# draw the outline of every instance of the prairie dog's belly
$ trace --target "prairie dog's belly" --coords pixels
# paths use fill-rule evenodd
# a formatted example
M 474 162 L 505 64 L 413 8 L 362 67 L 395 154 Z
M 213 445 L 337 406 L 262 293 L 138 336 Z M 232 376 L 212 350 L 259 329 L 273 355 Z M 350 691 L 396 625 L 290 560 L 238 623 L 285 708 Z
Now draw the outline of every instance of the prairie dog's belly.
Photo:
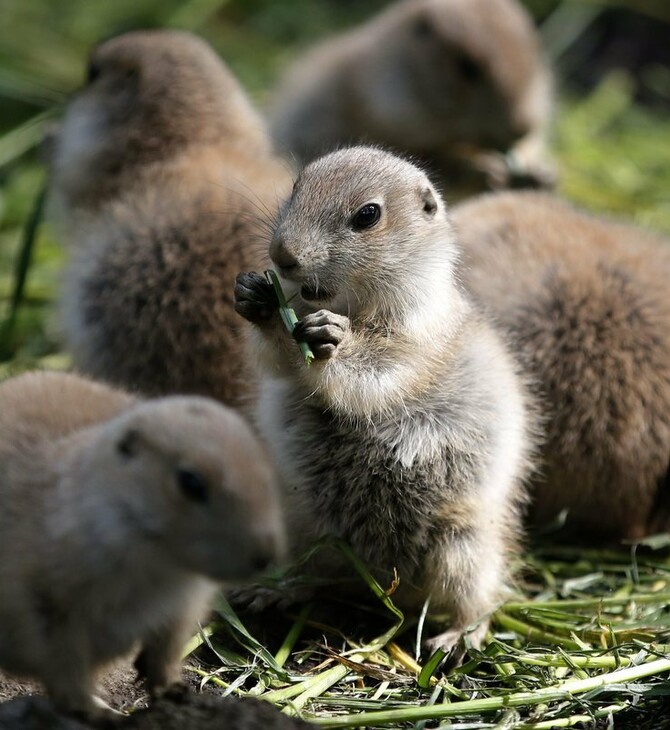
M 346 540 L 362 558 L 372 566 L 388 572 L 396 568 L 407 577 L 419 578 L 423 567 L 423 557 L 429 549 L 439 507 L 458 494 L 447 485 L 451 470 L 447 446 L 431 449 L 431 434 L 425 432 L 424 454 L 418 452 L 411 463 L 401 464 L 403 442 L 420 442 L 419 434 L 410 434 L 412 419 L 410 415 L 378 424 L 352 424 L 297 397 L 283 381 L 266 381 L 261 395 L 262 411 L 258 422 L 279 466 L 284 495 L 285 511 L 295 545 L 306 548 L 306 543 L 327 535 L 332 535 Z

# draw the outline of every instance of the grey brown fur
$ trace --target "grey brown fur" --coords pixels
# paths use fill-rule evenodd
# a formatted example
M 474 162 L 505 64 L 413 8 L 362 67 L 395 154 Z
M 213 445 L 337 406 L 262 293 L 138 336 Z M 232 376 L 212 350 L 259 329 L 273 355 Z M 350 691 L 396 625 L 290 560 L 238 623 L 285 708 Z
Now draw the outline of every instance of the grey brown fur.
M 249 376 L 240 351 L 241 326 L 233 311 L 232 292 L 236 273 L 242 268 L 262 266 L 266 255 L 261 244 L 266 228 L 291 180 L 288 168 L 273 155 L 263 123 L 236 80 L 204 41 L 178 31 L 147 31 L 127 34 L 105 42 L 91 53 L 89 83 L 70 101 L 56 144 L 52 168 L 51 193 L 73 256 L 66 272 L 61 299 L 63 330 L 78 370 L 151 396 L 177 392 L 212 396 L 229 404 L 238 404 L 248 392 Z
M 396 568 L 402 585 L 396 598 L 414 610 L 430 596 L 432 609 L 452 612 L 452 629 L 432 642 L 450 649 L 469 623 L 485 618 L 504 593 L 510 561 L 519 540 L 519 517 L 533 438 L 527 398 L 505 345 L 491 327 L 475 311 L 457 283 L 458 253 L 444 205 L 425 175 L 409 163 L 382 151 L 361 147 L 334 153 L 309 164 L 297 179 L 290 202 L 282 210 L 269 251 L 300 319 L 294 334 L 311 344 L 318 359 L 309 368 L 270 304 L 271 294 L 259 275 L 240 275 L 237 288 L 237 311 L 256 324 L 252 341 L 263 368 L 256 421 L 278 464 L 293 553 L 325 534 L 345 538 L 385 583 Z M 355 212 L 373 200 L 383 208 L 379 223 L 366 230 L 352 229 Z M 324 572 L 339 570 L 332 564 L 321 567 Z M 483 637 L 485 620 L 474 640 Z
M 670 444 L 670 241 L 647 230 L 590 215 L 550 195 L 524 193 L 484 196 L 454 209 L 454 219 L 463 248 L 468 287 L 505 329 L 531 378 L 535 381 L 547 414 L 547 437 L 542 468 L 534 493 L 534 519 L 545 526 L 567 508 L 566 531 L 582 539 L 635 538 L 670 529 L 670 494 L 668 476 Z
M 185 642 L 203 617 L 219 581 L 246 579 L 281 552 L 283 540 L 273 473 L 260 445 L 240 416 L 207 398 L 175 397 L 146 402 L 69 374 L 33 373 L 0 384 L 0 626 L 0 666 L 9 672 L 39 679 L 60 709 L 92 718 L 109 712 L 93 698 L 95 672 L 112 660 L 141 646 L 136 666 L 152 695 L 158 695 L 179 679 L 180 656 Z
M 550 75 L 541 53 L 539 38 L 525 9 L 515 0 L 407 0 L 396 2 L 361 26 L 322 43 L 298 58 L 276 90 L 273 127 L 277 140 L 304 162 L 344 144 L 371 142 L 426 158 L 446 177 L 449 187 L 462 193 L 473 187 L 552 184 L 556 174 L 546 150 L 552 95 Z M 454 170 L 462 168 L 465 161 L 471 175 L 454 179 Z

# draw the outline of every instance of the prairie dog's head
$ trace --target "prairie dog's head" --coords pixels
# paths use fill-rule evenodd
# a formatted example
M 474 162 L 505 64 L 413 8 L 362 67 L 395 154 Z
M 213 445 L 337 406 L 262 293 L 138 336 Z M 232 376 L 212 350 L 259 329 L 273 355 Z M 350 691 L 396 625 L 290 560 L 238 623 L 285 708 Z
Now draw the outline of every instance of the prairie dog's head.
M 221 581 L 249 578 L 283 553 L 284 537 L 273 470 L 263 448 L 244 421 L 231 410 L 208 399 L 196 397 L 170 397 L 142 403 L 101 427 L 95 438 L 81 453 L 73 478 L 87 485 L 83 500 L 89 498 L 100 521 L 99 529 L 127 534 L 129 542 L 142 541 L 171 565 Z
M 359 79 L 367 93 L 380 100 L 377 106 L 389 124 L 408 140 L 402 147 L 412 149 L 444 147 L 454 144 L 470 144 L 482 149 L 508 150 L 516 141 L 544 123 L 551 95 L 551 88 L 537 33 L 528 14 L 517 0 L 406 0 L 392 6 L 369 25 L 370 37 L 376 39 L 369 70 L 363 69 Z M 389 77 L 374 81 L 377 66 L 374 59 Z
M 386 302 L 393 308 L 398 297 L 408 295 L 439 276 L 448 281 L 456 253 L 444 203 L 425 174 L 411 163 L 384 151 L 369 147 L 354 147 L 329 154 L 309 164 L 298 177 L 290 199 L 280 211 L 270 247 L 270 255 L 280 276 L 286 284 L 287 295 L 297 290 L 304 301 L 350 316 L 362 311 L 373 312 L 382 308 Z
M 269 144 L 263 123 L 235 78 L 207 43 L 187 32 L 167 30 L 131 32 L 101 43 L 90 54 L 85 85 L 68 104 L 54 150 L 54 172 L 58 185 L 68 187 L 73 195 L 98 182 L 98 178 L 118 174 L 134 165 L 168 158 L 189 145 L 215 144 L 222 139 L 238 139 L 252 148 L 268 149 Z

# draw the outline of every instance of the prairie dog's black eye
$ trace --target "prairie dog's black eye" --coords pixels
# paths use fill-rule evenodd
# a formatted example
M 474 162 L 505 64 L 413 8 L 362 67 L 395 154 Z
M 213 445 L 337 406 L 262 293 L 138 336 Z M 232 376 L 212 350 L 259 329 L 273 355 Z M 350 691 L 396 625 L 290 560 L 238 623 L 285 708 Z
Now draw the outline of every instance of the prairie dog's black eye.
M 207 502 L 209 497 L 209 487 L 205 478 L 197 472 L 186 468 L 179 468 L 177 472 L 177 480 L 182 493 L 192 501 L 203 503 Z
M 117 443 L 117 452 L 126 460 L 133 458 L 137 453 L 139 448 L 140 436 L 139 432 L 134 429 L 129 429 Z
M 351 222 L 352 227 L 356 230 L 360 230 L 369 228 L 375 225 L 380 220 L 381 214 L 381 206 L 375 203 L 368 203 L 361 207 L 353 216 Z
M 461 77 L 469 83 L 475 83 L 481 80 L 482 74 L 481 66 L 474 60 L 465 54 L 461 54 L 456 57 L 456 67 Z
M 86 83 L 89 84 L 93 83 L 101 74 L 102 69 L 99 64 L 95 61 L 91 61 L 88 66 L 87 72 Z

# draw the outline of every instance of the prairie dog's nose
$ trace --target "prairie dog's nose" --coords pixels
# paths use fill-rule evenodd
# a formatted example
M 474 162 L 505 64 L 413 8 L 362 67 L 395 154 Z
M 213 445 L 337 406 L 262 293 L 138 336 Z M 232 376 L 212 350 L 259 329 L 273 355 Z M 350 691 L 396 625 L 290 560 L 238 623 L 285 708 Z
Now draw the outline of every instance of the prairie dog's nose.
M 300 264 L 292 253 L 287 249 L 284 238 L 279 235 L 274 235 L 270 245 L 270 256 L 273 262 L 284 272 L 294 269 Z

